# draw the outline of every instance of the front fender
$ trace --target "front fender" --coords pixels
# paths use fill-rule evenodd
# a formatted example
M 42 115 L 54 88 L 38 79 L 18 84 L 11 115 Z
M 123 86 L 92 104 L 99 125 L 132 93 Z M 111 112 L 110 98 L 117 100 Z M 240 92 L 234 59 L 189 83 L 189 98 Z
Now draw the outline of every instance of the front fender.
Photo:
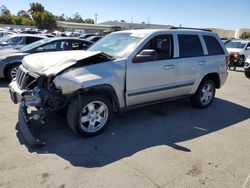
M 71 94 L 75 92 L 80 89 L 88 88 L 93 87 L 100 85 L 111 85 L 114 90 L 116 94 L 119 101 L 120 106 L 123 107 L 125 106 L 124 96 L 125 78 L 125 61 L 124 63 L 120 62 L 119 63 L 109 62 L 104 62 L 106 63 L 102 63 L 83 67 L 72 69 L 74 70 L 69 70 L 66 72 L 56 77 L 53 82 L 58 89 L 61 89 L 63 94 Z

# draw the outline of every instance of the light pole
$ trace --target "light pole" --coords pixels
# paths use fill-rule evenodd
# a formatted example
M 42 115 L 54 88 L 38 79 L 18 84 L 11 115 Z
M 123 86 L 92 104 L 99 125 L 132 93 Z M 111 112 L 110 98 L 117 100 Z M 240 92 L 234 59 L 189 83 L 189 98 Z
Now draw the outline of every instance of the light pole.
M 95 24 L 97 24 L 97 22 L 98 14 L 96 12 L 94 16 L 95 16 Z

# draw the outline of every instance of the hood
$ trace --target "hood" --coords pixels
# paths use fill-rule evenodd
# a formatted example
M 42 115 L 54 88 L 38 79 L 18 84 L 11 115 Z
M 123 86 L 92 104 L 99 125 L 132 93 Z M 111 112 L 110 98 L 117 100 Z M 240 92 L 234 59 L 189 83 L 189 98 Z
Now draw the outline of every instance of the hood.
M 245 49 L 233 48 L 227 48 L 227 51 L 230 53 L 237 53 L 241 54 L 244 50 Z
M 77 63 L 77 61 L 85 59 L 96 55 L 102 53 L 98 51 L 94 52 L 81 50 L 76 50 L 78 51 L 67 51 L 55 52 L 39 53 L 26 56 L 24 58 L 22 63 L 25 68 L 34 73 L 37 73 L 41 75 L 47 75 L 45 76 L 55 75 L 65 69 Z

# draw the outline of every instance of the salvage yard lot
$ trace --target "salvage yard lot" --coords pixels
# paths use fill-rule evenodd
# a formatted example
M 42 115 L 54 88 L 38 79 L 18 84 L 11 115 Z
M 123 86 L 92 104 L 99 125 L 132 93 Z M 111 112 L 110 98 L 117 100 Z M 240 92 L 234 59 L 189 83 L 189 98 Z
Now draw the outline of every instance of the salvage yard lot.
M 26 145 L 18 131 L 17 120 L 17 113 L 18 107 L 10 101 L 7 84 L 5 81 L 0 80 L 0 187 L 193 187 L 250 187 L 250 179 L 247 183 L 247 178 L 250 172 L 250 80 L 246 78 L 241 70 L 236 72 L 230 71 L 229 76 L 223 88 L 217 91 L 216 98 L 213 104 L 208 109 L 197 109 L 192 107 L 187 100 L 176 101 L 142 108 L 129 112 L 125 118 L 115 117 L 113 123 L 99 136 L 92 138 L 82 138 L 70 132 L 65 119 L 55 114 L 51 115 L 49 122 L 43 126 L 37 126 L 34 131 L 38 137 L 47 142 L 46 146 L 42 148 L 31 148 Z

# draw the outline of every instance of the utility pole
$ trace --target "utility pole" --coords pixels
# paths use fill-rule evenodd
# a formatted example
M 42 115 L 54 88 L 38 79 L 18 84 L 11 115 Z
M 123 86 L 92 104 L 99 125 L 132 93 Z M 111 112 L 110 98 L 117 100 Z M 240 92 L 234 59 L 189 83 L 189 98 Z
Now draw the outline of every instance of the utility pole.
M 96 12 L 94 16 L 95 16 L 95 24 L 97 24 L 97 22 L 98 14 Z

